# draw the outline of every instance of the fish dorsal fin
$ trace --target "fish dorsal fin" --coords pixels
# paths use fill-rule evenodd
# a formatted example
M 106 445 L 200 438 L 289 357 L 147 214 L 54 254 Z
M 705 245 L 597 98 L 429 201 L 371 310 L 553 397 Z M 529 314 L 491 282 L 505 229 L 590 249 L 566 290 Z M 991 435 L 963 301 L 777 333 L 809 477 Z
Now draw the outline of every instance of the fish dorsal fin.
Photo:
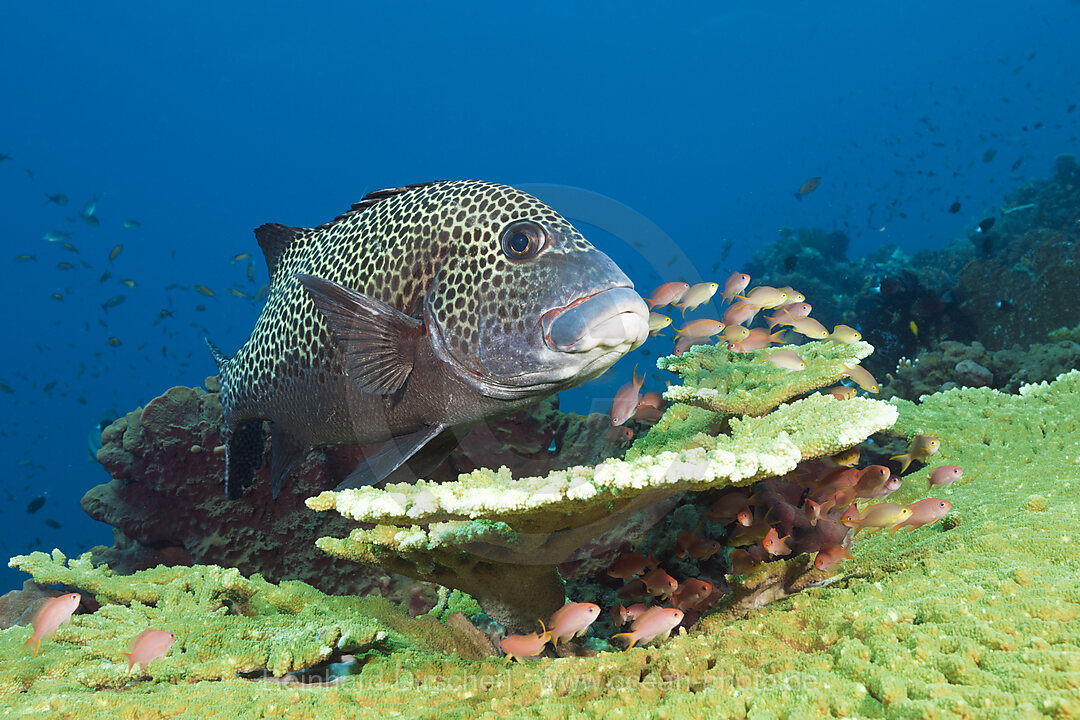
M 418 183 L 402 186 L 383 189 L 367 193 L 358 201 L 352 204 L 349 210 L 335 218 L 328 225 L 361 212 L 379 202 L 386 199 L 414 189 L 438 184 L 443 181 L 429 181 L 431 182 Z
M 315 305 L 322 314 L 343 356 L 343 362 L 348 375 L 362 391 L 375 394 L 393 394 L 402 388 L 413 369 L 417 343 L 424 334 L 424 326 L 422 322 L 403 313 L 383 302 L 331 281 L 311 275 L 297 273 L 295 277 L 304 286 Z
M 285 251 L 292 241 L 306 230 L 302 228 L 297 228 L 275 223 L 268 223 L 259 227 L 254 231 L 258 243 L 264 254 L 271 284 L 274 282 L 276 270 Z

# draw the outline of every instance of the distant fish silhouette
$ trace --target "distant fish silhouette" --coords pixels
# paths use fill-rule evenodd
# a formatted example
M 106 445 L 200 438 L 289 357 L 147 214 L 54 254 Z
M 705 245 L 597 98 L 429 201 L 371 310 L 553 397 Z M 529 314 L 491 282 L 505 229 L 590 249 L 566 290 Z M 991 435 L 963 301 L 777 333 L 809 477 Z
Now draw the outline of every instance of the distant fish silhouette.
M 802 184 L 798 191 L 794 193 L 794 197 L 801 202 L 802 197 L 814 191 L 819 185 L 821 181 L 822 177 L 812 177 Z

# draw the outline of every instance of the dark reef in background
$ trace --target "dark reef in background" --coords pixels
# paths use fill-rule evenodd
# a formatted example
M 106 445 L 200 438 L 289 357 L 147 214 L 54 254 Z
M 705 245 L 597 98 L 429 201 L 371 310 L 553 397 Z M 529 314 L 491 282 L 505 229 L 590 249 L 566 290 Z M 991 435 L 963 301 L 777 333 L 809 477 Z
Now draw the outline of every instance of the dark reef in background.
M 746 269 L 759 283 L 777 286 L 791 285 L 805 294 L 816 318 L 828 327 L 843 323 L 857 328 L 876 350 L 866 364 L 889 393 L 916 399 L 915 388 L 935 386 L 913 380 L 911 368 L 921 354 L 932 353 L 935 376 L 939 375 L 943 343 L 952 342 L 945 356 L 957 355 L 955 343 L 972 344 L 973 353 L 1005 351 L 988 361 L 998 369 L 989 376 L 963 364 L 952 379 L 940 378 L 936 384 L 990 384 L 1004 388 L 1023 382 L 1047 380 L 1077 365 L 1071 348 L 1065 345 L 1053 350 L 1039 350 L 1051 331 L 1080 324 L 1080 169 L 1072 155 L 1062 155 L 1056 161 L 1054 177 L 1020 187 L 985 232 L 977 228 L 941 249 L 908 255 L 891 245 L 856 260 L 846 259 L 847 237 L 815 228 L 784 229 L 779 239 L 758 251 Z M 900 369 L 908 378 L 902 383 L 893 383 Z

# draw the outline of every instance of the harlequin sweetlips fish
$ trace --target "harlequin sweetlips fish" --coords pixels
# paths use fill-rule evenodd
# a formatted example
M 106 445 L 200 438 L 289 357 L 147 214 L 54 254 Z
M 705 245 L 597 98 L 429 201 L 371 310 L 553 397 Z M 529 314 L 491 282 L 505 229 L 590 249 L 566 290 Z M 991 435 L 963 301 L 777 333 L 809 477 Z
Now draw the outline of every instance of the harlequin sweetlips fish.
M 456 443 L 457 435 L 488 419 L 512 413 L 597 376 L 648 337 L 648 309 L 626 275 L 558 213 L 534 197 L 514 188 L 482 181 L 442 181 L 371 192 L 335 220 L 311 229 L 268 224 L 254 231 L 271 273 L 269 296 L 250 338 L 231 359 L 211 344 L 219 369 L 226 430 L 226 493 L 235 499 L 250 485 L 261 462 L 267 420 L 271 439 L 271 493 L 276 496 L 290 470 L 312 446 L 386 443 L 345 479 L 338 489 L 380 482 L 407 462 L 411 477 L 421 476 L 443 460 Z

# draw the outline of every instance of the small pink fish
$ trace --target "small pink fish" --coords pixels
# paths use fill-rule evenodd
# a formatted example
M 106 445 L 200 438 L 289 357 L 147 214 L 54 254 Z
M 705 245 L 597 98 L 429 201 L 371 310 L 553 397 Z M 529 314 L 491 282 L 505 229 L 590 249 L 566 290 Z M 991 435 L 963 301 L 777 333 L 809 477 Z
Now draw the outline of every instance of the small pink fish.
M 658 409 L 663 409 L 665 402 L 661 393 L 657 392 L 648 392 L 642 394 L 641 398 L 638 404 L 639 407 L 652 407 Z
M 621 627 L 628 622 L 632 622 L 645 613 L 649 609 L 642 603 L 638 603 L 625 607 L 620 603 L 609 611 L 612 616 L 615 627 Z
M 24 642 L 24 646 L 32 642 L 34 643 L 34 657 L 36 657 L 41 640 L 52 635 L 60 625 L 68 621 L 81 601 L 81 595 L 77 593 L 69 593 L 49 599 L 37 612 L 34 617 L 33 624 L 34 630 L 31 636 Z
M 808 316 L 812 309 L 810 304 L 803 302 L 793 302 L 779 307 L 773 315 L 766 318 L 770 330 L 775 324 L 790 324 L 790 321 L 796 318 Z
M 602 439 L 615 445 L 623 446 L 628 444 L 633 440 L 634 432 L 632 429 L 624 426 L 613 426 L 608 429 Z
M 648 569 L 656 568 L 657 564 L 650 556 L 634 552 L 623 554 L 612 563 L 606 574 L 610 577 L 621 579 L 629 579 L 634 576 L 643 574 Z
M 625 384 L 617 393 L 613 401 L 611 413 L 611 422 L 613 426 L 620 426 L 633 416 L 640 401 L 640 391 L 645 378 L 644 373 L 639 379 L 636 375 L 636 366 L 632 375 L 632 382 Z
M 132 642 L 129 652 L 123 655 L 129 659 L 128 672 L 134 665 L 139 664 L 145 669 L 150 662 L 165 655 L 175 642 L 175 635 L 171 632 L 152 629 L 145 629 Z
M 676 330 L 676 337 L 699 338 L 709 338 L 721 332 L 725 327 L 723 323 L 719 321 L 705 318 L 693 321 L 686 324 Z
M 892 474 L 885 483 L 875 490 L 864 496 L 869 499 L 878 499 L 886 497 L 900 488 L 904 479 L 900 477 Z
M 946 487 L 955 481 L 961 478 L 963 474 L 963 470 L 957 466 L 945 465 L 937 467 L 933 470 L 928 480 L 929 484 L 929 488 L 938 487 Z
M 738 272 L 734 272 L 726 279 L 721 297 L 725 303 L 731 303 L 735 297 L 744 291 L 749 284 L 751 277 L 747 274 Z
M 749 323 L 757 313 L 759 309 L 744 301 L 740 301 L 731 305 L 724 313 L 721 319 L 727 326 L 744 325 Z
M 774 342 L 782 342 L 785 334 L 783 329 L 771 334 L 766 330 L 757 328 L 752 328 L 745 339 L 737 343 L 729 343 L 728 348 L 731 352 L 744 353 L 768 347 Z
M 714 594 L 715 588 L 711 583 L 695 578 L 691 578 L 682 583 L 677 591 L 672 595 L 671 600 L 673 606 L 681 610 L 702 609 L 702 605 Z
M 567 641 L 576 636 L 583 635 L 589 627 L 600 616 L 600 609 L 598 605 L 591 603 L 582 603 L 568 602 L 550 617 L 550 628 L 546 631 L 552 640 L 553 646 L 557 647 L 559 641 Z
M 767 355 L 766 360 L 778 368 L 790 371 L 802 371 L 806 369 L 806 364 L 796 352 L 787 350 L 778 350 Z
M 863 497 L 867 497 L 886 483 L 891 476 L 891 471 L 887 467 L 880 465 L 870 465 L 858 471 L 855 487 L 859 496 Z
M 938 498 L 927 498 L 906 506 L 911 515 L 905 520 L 894 527 L 891 534 L 903 527 L 909 527 L 913 530 L 923 526 L 935 523 L 946 515 L 951 509 L 951 502 Z
M 822 571 L 827 570 L 837 565 L 844 559 L 853 559 L 853 556 L 848 553 L 848 547 L 837 544 L 829 544 L 822 547 L 815 557 L 814 564 L 815 568 Z
M 690 288 L 690 284 L 683 282 L 669 282 L 663 284 L 655 289 L 651 297 L 646 299 L 650 310 L 678 302 Z
M 667 638 L 672 630 L 682 622 L 684 615 L 683 611 L 676 608 L 666 608 L 658 606 L 650 608 L 633 622 L 631 627 L 632 632 L 615 634 L 611 638 L 622 637 L 629 639 L 627 650 L 639 642 L 645 644 L 659 637 Z
M 707 344 L 710 342 L 710 338 L 702 338 L 680 337 L 676 343 L 672 353 L 673 355 L 678 356 L 682 354 L 687 350 L 693 346 Z
M 511 661 L 516 660 L 520 662 L 525 659 L 532 659 L 539 655 L 543 650 L 549 638 L 546 628 L 544 628 L 544 632 L 539 634 L 535 632 L 525 635 L 509 635 L 500 642 L 500 648 Z
M 837 400 L 842 401 L 849 400 L 857 396 L 857 392 L 854 387 L 844 386 L 835 386 L 822 391 L 825 394 L 829 394 Z

